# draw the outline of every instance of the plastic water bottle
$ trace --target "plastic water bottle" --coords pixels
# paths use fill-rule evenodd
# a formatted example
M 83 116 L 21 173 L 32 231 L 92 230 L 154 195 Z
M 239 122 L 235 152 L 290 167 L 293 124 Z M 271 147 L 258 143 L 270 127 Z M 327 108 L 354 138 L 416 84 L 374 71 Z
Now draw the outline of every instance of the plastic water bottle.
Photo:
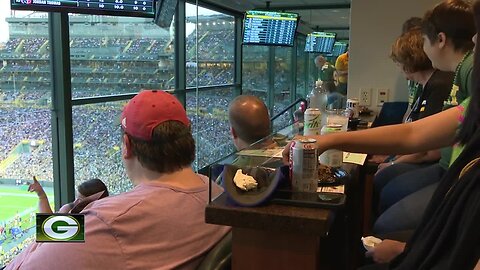
M 326 122 L 326 118 L 327 96 L 328 98 L 327 92 L 321 80 L 317 80 L 319 81 L 316 81 L 314 86 L 311 92 L 308 96 L 309 104 L 308 108 L 317 108 L 320 110 L 322 117 L 322 121 L 321 126 L 322 126 L 327 123 Z
M 321 80 L 317 80 L 311 92 L 308 96 L 309 104 L 308 108 L 317 108 L 323 111 L 325 111 L 327 103 L 327 92 L 325 89 Z

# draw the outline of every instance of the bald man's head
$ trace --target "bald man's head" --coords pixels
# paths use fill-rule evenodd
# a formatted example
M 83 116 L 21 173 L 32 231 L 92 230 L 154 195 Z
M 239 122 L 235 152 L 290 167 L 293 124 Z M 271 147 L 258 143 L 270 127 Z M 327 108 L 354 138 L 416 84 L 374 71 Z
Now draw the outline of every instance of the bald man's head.
M 325 57 L 324 57 L 320 55 L 316 57 L 314 61 L 317 68 L 322 68 L 324 64 L 325 66 L 326 61 Z
M 268 110 L 266 106 L 262 100 L 255 96 L 245 95 L 237 96 L 230 104 L 229 109 L 229 118 L 231 126 L 235 135 L 246 143 L 251 144 L 269 135 L 270 133 L 270 120 Z

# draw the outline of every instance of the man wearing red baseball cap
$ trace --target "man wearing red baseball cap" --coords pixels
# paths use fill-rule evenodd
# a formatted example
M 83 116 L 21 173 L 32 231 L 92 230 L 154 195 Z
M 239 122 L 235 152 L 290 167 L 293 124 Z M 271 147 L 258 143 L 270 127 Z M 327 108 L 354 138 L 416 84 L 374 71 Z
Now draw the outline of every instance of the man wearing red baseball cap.
M 204 211 L 208 196 L 208 178 L 197 174 L 192 170 L 191 165 L 195 157 L 195 145 L 191 132 L 189 120 L 183 107 L 174 96 L 163 91 L 148 91 L 141 92 L 127 103 L 121 115 L 121 124 L 123 132 L 122 147 L 122 157 L 128 176 L 136 187 L 131 191 L 99 200 L 88 205 L 81 213 L 85 215 L 85 243 L 34 243 L 14 260 L 6 269 L 62 269 L 195 269 L 208 250 L 212 248 L 231 228 L 206 224 L 204 220 Z M 221 188 L 212 183 L 214 197 L 222 192 Z

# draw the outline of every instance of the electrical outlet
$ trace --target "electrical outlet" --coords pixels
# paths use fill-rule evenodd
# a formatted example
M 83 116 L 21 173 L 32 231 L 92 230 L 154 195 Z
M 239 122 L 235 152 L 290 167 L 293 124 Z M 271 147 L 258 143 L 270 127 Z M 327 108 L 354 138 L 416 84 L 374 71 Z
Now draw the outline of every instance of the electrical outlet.
M 359 106 L 370 106 L 371 104 L 371 97 L 372 89 L 368 88 L 363 88 L 365 89 L 360 89 L 360 93 Z
M 383 106 L 383 102 L 384 103 L 389 101 L 389 89 L 383 88 L 379 88 L 377 94 L 377 105 L 379 106 Z

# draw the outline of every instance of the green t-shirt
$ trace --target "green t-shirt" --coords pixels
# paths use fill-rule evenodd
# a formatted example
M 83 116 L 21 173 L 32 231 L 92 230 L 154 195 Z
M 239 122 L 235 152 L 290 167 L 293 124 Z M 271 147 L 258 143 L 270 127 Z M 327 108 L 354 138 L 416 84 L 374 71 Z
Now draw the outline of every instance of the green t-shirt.
M 444 110 L 459 105 L 470 96 L 472 89 L 472 76 L 474 55 L 470 51 L 462 63 L 456 75 L 449 98 L 445 101 L 444 105 Z M 441 158 L 439 162 L 443 169 L 447 169 L 451 163 L 452 157 L 452 147 L 446 147 L 441 149 Z
M 452 107 L 457 106 L 463 102 L 467 98 L 471 95 L 472 87 L 472 78 L 474 55 L 472 52 L 468 52 L 466 57 L 460 65 L 461 65 L 455 77 L 450 95 L 445 103 L 445 108 L 449 108 Z
M 441 149 L 441 158 L 439 162 L 439 163 L 444 169 L 448 169 L 449 166 L 456 160 L 463 150 L 464 146 L 462 145 L 456 144 L 452 147 L 446 147 Z M 459 123 L 457 130 L 457 133 L 461 127 L 464 118 L 470 101 L 470 97 L 469 97 L 463 101 L 457 108 L 462 111 L 462 115 L 460 116 Z
M 320 71 L 320 80 L 324 82 L 329 81 L 333 81 L 334 79 L 334 77 L 335 67 L 331 64 L 327 62 L 323 65 Z

